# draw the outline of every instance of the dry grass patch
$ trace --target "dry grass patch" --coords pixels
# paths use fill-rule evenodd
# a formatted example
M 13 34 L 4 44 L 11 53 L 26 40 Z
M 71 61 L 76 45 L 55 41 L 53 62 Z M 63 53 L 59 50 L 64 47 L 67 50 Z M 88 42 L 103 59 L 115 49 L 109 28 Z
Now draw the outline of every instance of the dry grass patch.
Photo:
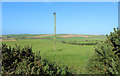
M 69 34 L 71 35 L 62 35 L 58 37 L 62 37 L 67 38 L 70 37 L 91 37 L 91 36 L 79 35 L 75 35 Z
M 28 38 L 34 38 L 43 37 L 54 36 L 51 34 L 49 35 L 42 35 L 30 37 L 25 37 Z

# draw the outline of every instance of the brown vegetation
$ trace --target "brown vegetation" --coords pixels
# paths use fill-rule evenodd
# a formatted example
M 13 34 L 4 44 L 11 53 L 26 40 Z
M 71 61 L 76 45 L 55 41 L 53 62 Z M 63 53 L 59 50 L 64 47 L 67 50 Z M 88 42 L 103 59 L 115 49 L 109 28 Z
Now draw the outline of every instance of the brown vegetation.
M 28 38 L 35 38 L 42 37 L 53 36 L 52 34 L 48 35 L 42 35 L 30 37 L 25 37 Z
M 91 37 L 91 36 L 79 35 L 75 35 L 69 34 L 71 35 L 62 35 L 58 37 L 65 37 L 63 38 L 72 37 Z

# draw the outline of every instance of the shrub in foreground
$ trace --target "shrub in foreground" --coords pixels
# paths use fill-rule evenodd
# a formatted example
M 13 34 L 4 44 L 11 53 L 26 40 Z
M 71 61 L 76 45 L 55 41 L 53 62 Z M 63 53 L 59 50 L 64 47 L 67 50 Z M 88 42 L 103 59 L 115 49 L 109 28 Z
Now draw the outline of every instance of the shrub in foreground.
M 88 73 L 101 74 L 111 74 L 109 75 L 116 74 L 120 74 L 120 32 L 117 28 L 117 31 L 114 27 L 114 32 L 111 32 L 110 35 L 107 35 L 107 40 L 105 42 L 101 42 L 96 45 L 94 54 L 93 54 L 89 60 L 87 67 L 87 69 Z
M 32 47 L 27 47 L 21 48 L 21 47 L 16 45 L 16 47 L 15 48 L 11 48 L 11 46 L 8 47 L 6 44 L 2 44 L 2 74 L 14 74 L 25 75 L 29 75 L 33 74 L 38 75 L 52 75 L 56 76 L 57 74 L 57 76 L 62 75 L 71 75 L 73 74 L 69 72 L 67 67 L 60 67 L 54 63 L 47 61 L 49 60 L 43 59 L 41 58 L 40 53 L 39 51 L 39 55 L 34 54 L 32 51 Z

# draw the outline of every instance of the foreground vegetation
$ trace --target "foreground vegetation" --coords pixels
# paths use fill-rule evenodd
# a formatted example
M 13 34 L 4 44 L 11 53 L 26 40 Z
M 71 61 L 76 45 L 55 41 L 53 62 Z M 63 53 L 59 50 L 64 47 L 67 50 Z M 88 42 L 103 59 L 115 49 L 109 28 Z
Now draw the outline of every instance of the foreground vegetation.
M 43 76 L 48 75 L 56 76 L 63 75 L 68 75 L 66 76 L 70 75 L 71 76 L 72 74 L 69 70 L 68 72 L 68 67 L 61 66 L 61 67 L 56 64 L 45 59 L 42 59 L 40 55 L 40 50 L 38 55 L 37 53 L 37 55 L 32 52 L 32 48 L 27 46 L 28 47 L 21 48 L 21 47 L 16 45 L 16 47 L 15 48 L 11 48 L 11 46 L 8 47 L 6 44 L 3 44 L 2 47 L 2 74 L 16 74 L 23 75 L 27 74 L 28 75 L 32 74 L 41 75 L 45 75 Z
M 88 72 L 94 74 L 109 74 L 111 75 L 116 74 L 120 74 L 120 30 L 117 29 L 117 31 L 114 27 L 114 32 L 111 32 L 110 35 L 107 35 L 107 38 L 105 42 L 98 43 L 95 48 L 95 52 L 91 58 L 90 58 L 87 68 Z

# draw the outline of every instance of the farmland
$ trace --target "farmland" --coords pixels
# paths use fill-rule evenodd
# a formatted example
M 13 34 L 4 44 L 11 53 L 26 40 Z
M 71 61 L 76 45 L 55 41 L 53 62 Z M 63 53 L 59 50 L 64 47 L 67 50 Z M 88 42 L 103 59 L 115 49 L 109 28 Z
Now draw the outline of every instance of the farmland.
M 59 65 L 64 65 L 70 67 L 68 68 L 72 68 L 72 72 L 77 74 L 79 73 L 86 74 L 86 68 L 85 68 L 89 58 L 94 52 L 94 48 L 95 44 L 87 45 L 90 43 L 96 43 L 102 41 L 103 41 L 107 38 L 103 35 L 78 35 L 72 34 L 71 36 L 71 34 L 66 36 L 66 34 L 58 34 L 57 36 L 56 51 L 53 50 L 54 46 L 54 44 L 53 35 L 41 35 L 35 34 L 37 35 L 32 34 L 34 35 L 28 34 L 22 34 L 18 35 L 4 35 L 4 37 L 7 37 L 11 37 L 9 38 L 13 39 L 17 41 L 5 41 L 5 40 L 3 37 L 3 42 L 1 43 L 4 43 L 8 45 L 12 45 L 10 46 L 15 47 L 15 44 L 22 46 L 20 47 L 28 46 L 32 46 L 32 50 L 33 49 L 35 54 L 39 54 L 38 53 L 39 50 L 43 58 L 45 58 L 58 64 Z

